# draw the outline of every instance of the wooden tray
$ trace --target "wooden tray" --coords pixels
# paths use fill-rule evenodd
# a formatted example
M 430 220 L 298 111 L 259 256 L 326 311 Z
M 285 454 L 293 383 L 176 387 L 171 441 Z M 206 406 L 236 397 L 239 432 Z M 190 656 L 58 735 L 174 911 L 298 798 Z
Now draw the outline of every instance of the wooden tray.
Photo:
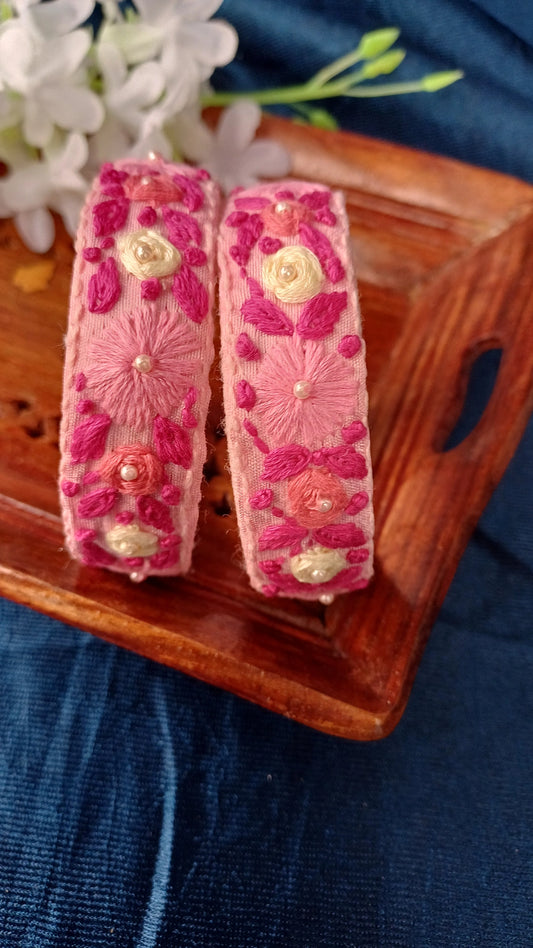
M 404 709 L 423 645 L 474 525 L 514 451 L 533 405 L 531 338 L 533 319 L 533 188 L 504 176 L 362 137 L 311 130 L 268 117 L 263 132 L 287 144 L 294 157 L 293 174 L 342 188 L 347 195 L 367 338 L 377 525 L 377 575 L 368 591 L 339 598 L 330 608 L 266 599 L 252 592 L 242 571 L 225 456 L 218 382 L 208 425 L 211 451 L 193 570 L 187 579 L 133 584 L 119 575 L 76 566 L 63 550 L 56 492 L 57 446 L 62 362 L 72 250 L 62 231 L 49 258 L 55 269 L 47 289 L 30 293 L 18 289 L 21 267 L 41 261 L 25 250 L 8 221 L 1 224 L 0 344 L 3 359 L 0 393 L 0 593 L 140 653 L 222 687 L 315 728 L 352 739 L 376 739 L 390 733 Z M 453 451 L 441 451 L 459 413 L 470 364 L 482 350 L 501 346 L 504 351 L 492 396 L 476 429 Z

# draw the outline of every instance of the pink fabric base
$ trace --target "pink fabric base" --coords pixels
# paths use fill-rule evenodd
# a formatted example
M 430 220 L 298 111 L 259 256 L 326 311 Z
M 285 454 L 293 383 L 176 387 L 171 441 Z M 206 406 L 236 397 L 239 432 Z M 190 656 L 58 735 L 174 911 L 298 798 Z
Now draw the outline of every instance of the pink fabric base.
M 218 241 L 223 378 L 228 446 L 237 514 L 246 567 L 253 587 L 267 596 L 287 596 L 310 600 L 365 587 L 373 574 L 373 540 L 372 477 L 367 417 L 366 366 L 355 280 L 351 260 L 348 225 L 342 194 L 306 182 L 286 181 L 234 192 L 225 210 Z M 322 582 L 301 581 L 290 569 L 295 557 L 318 547 L 329 551 L 325 561 L 335 562 L 336 574 Z M 284 248 L 296 248 L 297 276 L 290 269 L 292 257 L 278 279 L 274 254 L 285 253 Z M 304 297 L 297 300 L 284 298 L 287 277 L 290 295 Z M 301 293 L 298 280 L 305 269 Z M 325 498 L 329 511 L 319 509 Z
M 203 172 L 157 160 L 143 162 L 127 160 L 104 166 L 85 204 L 77 237 L 66 347 L 61 434 L 60 496 L 67 544 L 72 556 L 90 566 L 102 566 L 142 578 L 152 574 L 169 575 L 186 572 L 190 565 L 198 514 L 202 469 L 206 454 L 205 423 L 210 395 L 208 375 L 213 356 L 214 239 L 219 207 L 219 189 Z M 160 236 L 177 265 L 164 275 L 134 274 L 125 265 L 124 238 L 145 228 Z M 109 538 L 112 530 L 116 528 L 141 531 L 143 547 L 117 552 Z M 149 354 L 152 368 L 144 374 L 131 367 L 133 358 Z M 138 472 L 134 480 L 121 478 L 133 468 Z

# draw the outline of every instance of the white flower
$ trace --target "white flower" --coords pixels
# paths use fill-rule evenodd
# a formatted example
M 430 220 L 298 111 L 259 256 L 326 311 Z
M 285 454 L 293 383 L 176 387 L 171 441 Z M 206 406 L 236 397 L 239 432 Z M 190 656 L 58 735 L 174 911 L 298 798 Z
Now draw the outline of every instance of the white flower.
M 260 177 L 279 177 L 287 174 L 290 169 L 290 158 L 288 152 L 279 143 L 265 139 L 253 140 L 256 131 L 261 119 L 261 111 L 258 105 L 250 100 L 242 100 L 235 103 L 225 110 L 214 133 L 204 129 L 192 139 L 194 155 L 188 149 L 189 140 L 186 136 L 183 143 L 183 150 L 187 156 L 201 164 L 216 178 L 227 193 L 237 186 L 248 187 L 254 185 Z
M 79 172 L 87 160 L 87 141 L 80 133 L 72 133 L 65 138 L 58 134 L 43 152 L 43 160 L 27 162 L 0 181 L 0 212 L 3 205 L 14 218 L 17 229 L 28 247 L 37 252 L 44 252 L 50 248 L 54 238 L 54 223 L 48 207 L 61 214 L 70 233 L 75 233 L 79 214 L 88 185 Z
M 15 93 L 22 97 L 20 101 L 24 138 L 31 145 L 42 148 L 50 141 L 55 125 L 63 129 L 87 132 L 95 132 L 104 119 L 104 110 L 98 96 L 83 86 L 85 76 L 82 67 L 91 43 L 91 36 L 86 30 L 76 30 L 64 36 L 58 35 L 47 38 L 34 29 L 34 10 L 31 6 L 24 16 L 7 22 L 8 28 L 0 32 L 0 86 L 5 93 Z M 43 6 L 56 6 L 52 3 Z
M 211 75 L 215 67 L 225 65 L 233 59 L 237 48 L 238 39 L 235 30 L 226 22 L 206 22 L 220 6 L 221 0 L 136 0 L 135 5 L 140 15 L 139 19 L 105 24 L 102 29 L 102 41 L 112 43 L 120 48 L 128 64 L 136 64 L 158 57 L 166 79 L 166 94 L 158 110 L 157 120 L 159 129 L 167 119 L 198 98 L 199 85 Z

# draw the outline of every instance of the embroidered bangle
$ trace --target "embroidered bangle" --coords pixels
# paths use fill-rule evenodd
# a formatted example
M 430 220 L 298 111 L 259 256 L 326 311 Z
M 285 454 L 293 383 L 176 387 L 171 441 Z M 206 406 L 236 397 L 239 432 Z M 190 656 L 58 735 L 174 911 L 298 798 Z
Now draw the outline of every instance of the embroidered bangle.
M 213 355 L 214 236 L 219 202 L 218 189 L 204 171 L 168 164 L 153 154 L 147 161 L 124 160 L 103 166 L 84 208 L 77 238 L 66 346 L 61 435 L 60 495 L 67 545 L 72 555 L 88 566 L 101 566 L 128 574 L 138 582 L 150 574 L 178 574 L 189 569 L 197 519 L 202 468 L 206 451 L 204 430 L 209 397 L 208 371 Z
M 232 193 L 219 234 L 219 252 L 222 359 L 227 438 L 237 513 L 245 561 L 252 586 L 268 596 L 278 595 L 331 602 L 335 594 L 365 587 L 372 575 L 373 543 L 372 483 L 367 415 L 366 370 L 355 281 L 350 256 L 348 223 L 341 194 L 306 182 L 289 181 Z

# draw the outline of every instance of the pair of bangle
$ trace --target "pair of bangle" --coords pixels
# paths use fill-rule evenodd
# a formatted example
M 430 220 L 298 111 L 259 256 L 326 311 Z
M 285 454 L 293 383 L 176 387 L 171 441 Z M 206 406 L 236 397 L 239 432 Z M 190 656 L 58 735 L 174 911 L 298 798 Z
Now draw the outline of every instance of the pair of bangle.
M 61 436 L 60 494 L 68 550 L 83 565 L 121 571 L 137 582 L 151 575 L 183 575 L 190 565 L 198 514 L 202 469 L 206 454 L 205 424 L 210 395 L 208 374 L 213 357 L 213 314 L 216 282 L 218 278 L 226 431 L 237 516 L 246 567 L 253 587 L 263 594 L 331 602 L 335 594 L 365 587 L 372 575 L 373 521 L 364 347 L 343 197 L 323 186 L 296 181 L 276 182 L 233 192 L 222 212 L 218 187 L 204 171 L 170 164 L 153 155 L 146 161 L 125 160 L 104 165 L 83 209 L 77 240 L 66 347 Z

